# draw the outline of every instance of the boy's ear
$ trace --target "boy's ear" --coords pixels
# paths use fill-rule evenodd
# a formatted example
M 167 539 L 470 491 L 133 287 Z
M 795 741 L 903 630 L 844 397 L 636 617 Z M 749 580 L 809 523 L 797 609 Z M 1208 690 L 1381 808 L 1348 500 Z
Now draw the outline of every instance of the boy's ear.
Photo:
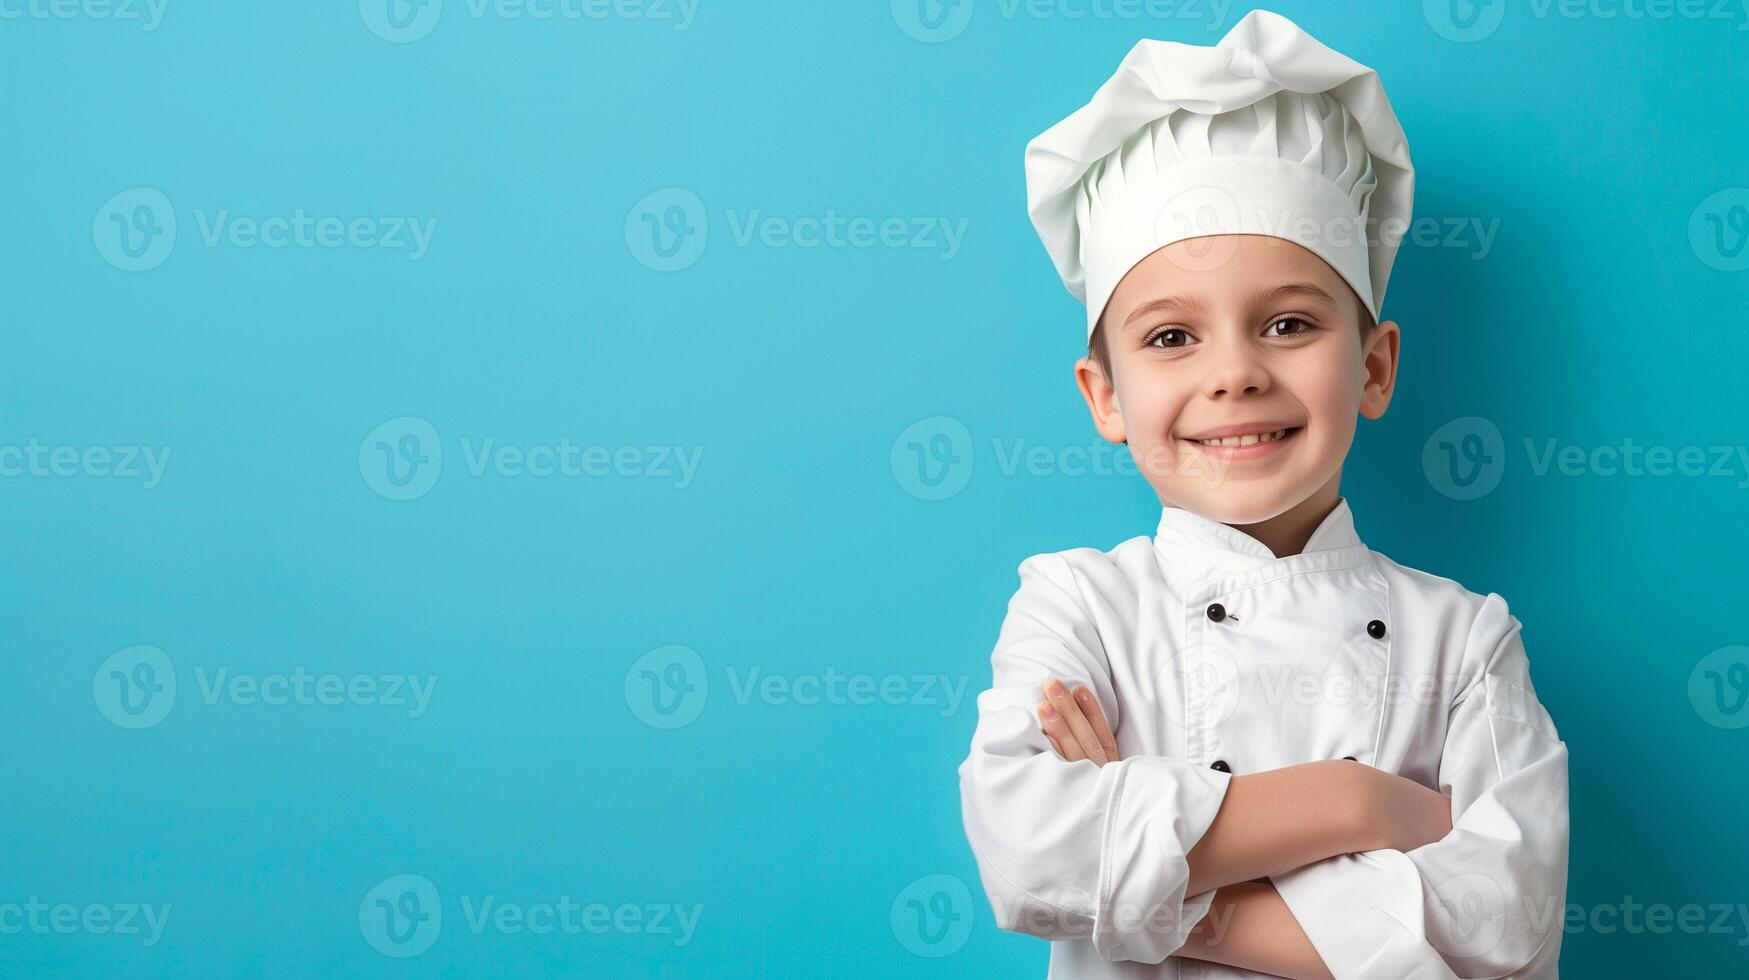
M 1075 370 L 1077 385 L 1085 400 L 1097 430 L 1104 439 L 1113 444 L 1124 443 L 1127 438 L 1115 390 L 1106 374 L 1091 356 L 1085 356 L 1076 361 Z
M 1392 398 L 1399 362 L 1401 332 L 1398 324 L 1393 321 L 1383 321 L 1374 329 L 1363 352 L 1364 385 L 1359 410 L 1364 417 L 1375 420 L 1383 416 Z

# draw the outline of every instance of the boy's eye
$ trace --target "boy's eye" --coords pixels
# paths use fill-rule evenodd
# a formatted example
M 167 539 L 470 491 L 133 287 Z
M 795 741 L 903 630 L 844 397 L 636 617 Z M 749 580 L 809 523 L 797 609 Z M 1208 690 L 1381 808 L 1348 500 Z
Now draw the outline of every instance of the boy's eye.
M 1190 337 L 1184 330 L 1176 328 L 1165 328 L 1151 335 L 1146 343 L 1150 346 L 1169 348 L 1181 347 L 1188 343 Z
M 1282 318 L 1272 323 L 1266 330 L 1266 335 L 1280 337 L 1300 335 L 1311 331 L 1314 327 L 1311 323 L 1301 318 L 1291 316 Z

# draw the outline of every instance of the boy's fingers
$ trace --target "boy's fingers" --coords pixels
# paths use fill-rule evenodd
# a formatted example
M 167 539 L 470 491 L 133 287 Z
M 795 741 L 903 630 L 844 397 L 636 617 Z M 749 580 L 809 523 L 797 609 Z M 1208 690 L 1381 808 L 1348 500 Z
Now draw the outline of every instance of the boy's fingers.
M 1046 685 L 1046 694 L 1051 704 L 1067 722 L 1070 730 L 1086 756 L 1097 765 L 1103 766 L 1108 760 L 1108 756 L 1065 685 L 1060 680 L 1054 680 Z
M 1119 761 L 1120 757 L 1114 737 L 1099 705 L 1091 690 L 1082 686 L 1074 692 L 1075 699 L 1110 761 Z
M 1061 757 L 1066 761 L 1080 761 L 1086 757 L 1062 716 L 1048 700 L 1038 705 L 1038 713 L 1042 729 Z

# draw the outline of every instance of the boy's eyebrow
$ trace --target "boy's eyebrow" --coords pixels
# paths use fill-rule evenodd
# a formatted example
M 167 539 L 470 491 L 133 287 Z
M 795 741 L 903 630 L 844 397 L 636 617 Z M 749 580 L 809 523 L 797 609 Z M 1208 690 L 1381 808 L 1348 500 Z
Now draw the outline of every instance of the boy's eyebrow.
M 1334 309 L 1338 305 L 1334 297 L 1316 283 L 1309 281 L 1292 281 L 1253 295 L 1250 300 L 1254 305 L 1292 297 L 1301 298 L 1320 302 Z M 1199 312 L 1204 308 L 1201 303 L 1191 298 L 1170 295 L 1151 300 L 1136 308 L 1124 321 L 1123 328 L 1128 329 L 1133 322 L 1152 313 L 1176 310 Z
M 1280 285 L 1274 289 L 1255 297 L 1256 302 L 1264 302 L 1291 297 L 1320 301 L 1333 308 L 1338 305 L 1334 297 L 1316 283 L 1309 281 L 1295 281 Z

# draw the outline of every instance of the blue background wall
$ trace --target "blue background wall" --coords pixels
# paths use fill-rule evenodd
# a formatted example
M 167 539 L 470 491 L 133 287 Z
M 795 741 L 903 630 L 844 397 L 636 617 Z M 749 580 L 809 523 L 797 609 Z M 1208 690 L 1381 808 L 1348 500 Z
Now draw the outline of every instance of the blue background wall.
M 0 829 L 0 974 L 121 975 L 1042 975 L 1046 946 L 994 929 L 960 825 L 956 782 L 997 627 L 1023 556 L 1151 532 L 1158 509 L 1140 478 L 1082 473 L 1078 453 L 1100 446 L 1070 383 L 1082 313 L 1057 281 L 1024 213 L 1023 143 L 1081 103 L 1140 35 L 1212 43 L 1248 8 L 1163 4 L 1163 16 L 1069 16 L 1087 5 L 788 3 L 631 4 L 629 16 L 544 18 L 452 0 L 393 21 L 380 2 L 99 4 L 6 0 L 0 34 L 3 129 L 0 454 L 5 795 Z M 1506 596 L 1525 626 L 1538 689 L 1572 749 L 1572 861 L 1564 968 L 1573 976 L 1740 973 L 1749 956 L 1749 912 L 1720 929 L 1651 931 L 1623 908 L 1747 903 L 1744 665 L 1749 335 L 1749 13 L 1649 17 L 1494 0 L 1466 32 L 1441 4 L 1277 4 L 1318 37 L 1380 70 L 1410 135 L 1431 240 L 1403 248 L 1385 312 L 1405 327 L 1403 386 L 1387 419 L 1363 427 L 1344 485 L 1369 544 L 1397 559 Z M 808 247 L 811 216 L 963 228 L 961 241 Z M 1637 447 L 1727 447 L 1722 475 L 1629 475 L 1611 463 L 1628 439 Z M 485 440 L 522 450 L 573 446 L 594 474 L 530 476 L 514 458 L 475 462 Z M 511 920 L 473 921 L 486 899 L 535 916 L 569 898 L 576 930 L 535 933 Z M 340 222 L 278 248 L 254 242 L 248 222 L 299 216 Z M 331 676 L 281 705 L 214 681 Z M 157 940 L 113 928 L 134 902 L 170 911 Z M 1443 448 L 1483 440 L 1486 470 L 1442 470 Z M 949 446 L 962 462 L 919 471 L 911 442 Z M 388 695 L 410 675 L 433 687 L 423 710 Z M 1585 457 L 1567 470 L 1536 465 L 1552 441 Z M 946 931 L 911 917 L 912 900 L 958 917 Z M 387 218 L 414 219 L 431 234 L 422 252 Z M 677 447 L 697 465 L 689 476 L 645 447 Z M 1008 465 L 1027 447 L 1045 447 L 1044 466 Z M 392 929 L 385 908 L 429 916 Z

